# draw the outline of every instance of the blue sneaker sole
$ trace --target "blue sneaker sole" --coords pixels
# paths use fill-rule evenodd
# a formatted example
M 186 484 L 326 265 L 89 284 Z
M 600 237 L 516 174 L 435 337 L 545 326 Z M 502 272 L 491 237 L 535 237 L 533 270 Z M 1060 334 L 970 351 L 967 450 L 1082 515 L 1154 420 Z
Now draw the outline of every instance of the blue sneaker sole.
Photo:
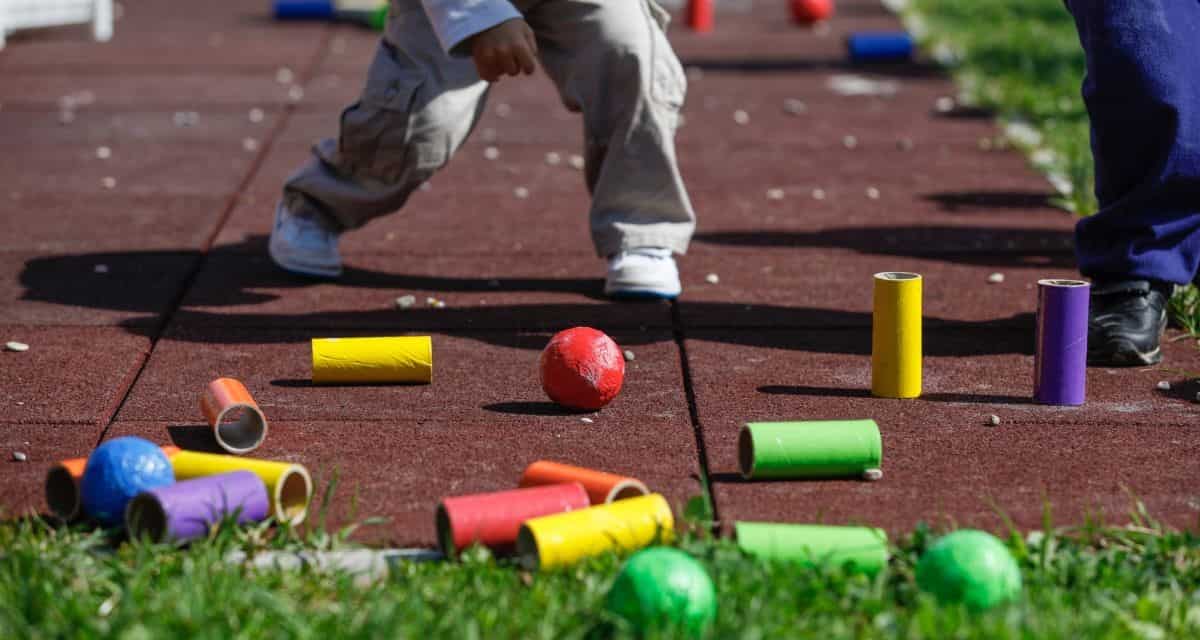
M 673 300 L 678 298 L 679 294 L 666 294 L 661 292 L 650 290 L 632 290 L 628 291 L 624 291 L 608 293 L 608 297 L 615 300 L 638 301 Z

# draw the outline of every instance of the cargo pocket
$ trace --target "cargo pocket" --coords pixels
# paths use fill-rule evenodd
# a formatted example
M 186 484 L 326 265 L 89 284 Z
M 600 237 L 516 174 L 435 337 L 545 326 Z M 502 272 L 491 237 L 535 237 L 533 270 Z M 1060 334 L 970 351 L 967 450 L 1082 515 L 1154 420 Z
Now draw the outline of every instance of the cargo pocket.
M 646 7 L 651 21 L 652 37 L 651 49 L 653 74 L 651 92 L 655 101 L 677 112 L 682 109 L 686 95 L 687 81 L 685 73 L 665 34 L 665 28 L 669 21 L 669 15 L 653 0 L 646 0 Z
M 339 143 L 339 155 L 343 165 L 355 175 L 393 183 L 402 177 L 409 164 L 410 129 L 421 82 L 398 79 L 383 87 L 368 87 L 359 101 L 342 112 Z

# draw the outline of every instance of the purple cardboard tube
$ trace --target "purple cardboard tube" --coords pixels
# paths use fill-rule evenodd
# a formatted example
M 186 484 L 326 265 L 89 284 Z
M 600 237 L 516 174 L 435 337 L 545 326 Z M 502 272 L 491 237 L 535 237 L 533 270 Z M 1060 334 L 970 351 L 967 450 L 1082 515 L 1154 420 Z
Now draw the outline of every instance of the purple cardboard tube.
M 247 470 L 227 473 L 188 480 L 143 492 L 130 502 L 125 514 L 127 527 L 131 537 L 147 537 L 154 542 L 175 541 L 182 542 L 206 536 L 210 527 L 236 512 L 238 524 L 265 520 L 271 511 L 266 486 L 257 475 Z
M 1038 282 L 1038 300 L 1035 363 L 1034 398 L 1037 403 L 1056 405 L 1082 405 L 1085 401 L 1088 319 L 1090 284 L 1084 281 L 1047 279 Z

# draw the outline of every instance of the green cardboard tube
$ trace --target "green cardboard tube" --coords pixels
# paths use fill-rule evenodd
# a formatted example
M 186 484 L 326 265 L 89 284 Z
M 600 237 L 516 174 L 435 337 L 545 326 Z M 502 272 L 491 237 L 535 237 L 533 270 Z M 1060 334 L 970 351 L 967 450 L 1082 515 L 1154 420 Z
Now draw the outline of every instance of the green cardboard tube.
M 864 527 L 764 523 L 759 522 L 734 522 L 734 534 L 738 545 L 744 552 L 762 559 L 797 562 L 809 566 L 827 566 L 844 567 L 852 571 L 872 575 L 879 573 L 887 564 L 889 556 L 886 533 L 880 529 Z
M 881 469 L 882 445 L 879 429 L 873 420 L 860 420 L 771 422 L 748 423 L 743 426 L 739 438 L 739 463 L 742 475 L 748 479 L 786 479 L 839 477 L 850 476 L 861 477 L 868 469 Z

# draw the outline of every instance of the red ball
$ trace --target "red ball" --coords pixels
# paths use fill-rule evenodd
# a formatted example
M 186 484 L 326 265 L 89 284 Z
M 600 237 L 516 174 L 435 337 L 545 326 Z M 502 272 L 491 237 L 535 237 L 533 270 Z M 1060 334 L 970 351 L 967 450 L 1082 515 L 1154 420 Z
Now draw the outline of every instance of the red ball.
M 833 5 L 832 0 L 790 0 L 791 13 L 794 21 L 799 24 L 808 25 L 830 18 L 833 13 Z
M 588 327 L 576 327 L 559 332 L 553 337 L 542 353 L 540 360 L 540 375 L 543 388 L 552 401 L 566 407 L 584 410 L 598 410 L 616 398 L 622 387 L 625 369 L 624 357 L 618 345 L 604 333 Z

